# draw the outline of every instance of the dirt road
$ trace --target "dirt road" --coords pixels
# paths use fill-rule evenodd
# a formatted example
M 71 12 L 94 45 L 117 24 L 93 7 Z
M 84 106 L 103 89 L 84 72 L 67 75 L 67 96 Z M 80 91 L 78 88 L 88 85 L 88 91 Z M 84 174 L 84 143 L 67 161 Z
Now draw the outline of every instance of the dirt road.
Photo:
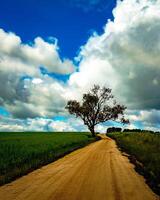
M 134 171 L 133 165 L 129 163 L 128 159 L 122 155 L 117 148 L 114 141 L 108 138 L 105 138 L 97 142 L 93 143 L 86 147 L 73 152 L 61 159 L 29 174 L 7 185 L 0 187 L 0 200 L 153 200 L 158 199 L 145 183 L 143 178 Z

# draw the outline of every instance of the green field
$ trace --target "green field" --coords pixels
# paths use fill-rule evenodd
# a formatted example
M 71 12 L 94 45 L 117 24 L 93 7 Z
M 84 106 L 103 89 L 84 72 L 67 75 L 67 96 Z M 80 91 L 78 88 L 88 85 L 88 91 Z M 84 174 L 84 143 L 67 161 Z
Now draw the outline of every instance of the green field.
M 144 165 L 140 166 L 137 166 L 137 170 L 141 172 L 147 179 L 149 185 L 159 194 L 160 194 L 160 134 L 148 133 L 143 133 L 114 133 L 106 134 L 116 140 L 117 143 L 120 148 L 126 152 L 133 156 Z
M 66 154 L 95 140 L 94 138 L 90 137 L 90 133 L 0 133 L 0 185 L 11 181 L 18 177 L 19 177 L 39 167 L 49 163 Z

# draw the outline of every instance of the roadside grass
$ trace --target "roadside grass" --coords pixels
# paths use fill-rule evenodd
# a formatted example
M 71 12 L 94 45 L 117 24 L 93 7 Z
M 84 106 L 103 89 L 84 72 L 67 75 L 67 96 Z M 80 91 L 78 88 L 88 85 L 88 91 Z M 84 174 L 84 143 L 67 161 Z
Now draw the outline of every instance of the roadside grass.
M 59 158 L 70 152 L 86 145 L 96 140 L 96 139 L 91 137 L 89 133 L 78 133 L 74 132 L 68 133 L 67 132 L 63 133 L 39 133 L 35 132 L 33 133 L 0 133 L 0 185 L 2 185 L 9 182 L 38 168 L 49 163 L 54 161 Z
M 116 140 L 117 144 L 122 150 L 123 151 L 127 152 L 127 153 L 132 156 L 129 157 L 132 162 L 136 165 L 136 170 L 139 172 L 146 178 L 147 182 L 151 187 L 157 194 L 160 194 L 160 134 L 150 133 L 146 132 L 140 133 L 133 133 L 129 132 L 125 133 L 120 133 L 116 132 L 118 133 L 110 133 L 106 135 Z M 135 161 L 138 160 L 139 162 Z

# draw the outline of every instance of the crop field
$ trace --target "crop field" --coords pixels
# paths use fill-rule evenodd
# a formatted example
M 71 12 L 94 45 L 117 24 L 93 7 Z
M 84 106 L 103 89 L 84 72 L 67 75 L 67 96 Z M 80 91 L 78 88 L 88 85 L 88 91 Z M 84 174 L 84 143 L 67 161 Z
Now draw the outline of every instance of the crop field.
M 160 194 L 160 134 L 150 133 L 146 132 L 138 133 L 120 133 L 116 132 L 118 133 L 110 133 L 106 135 L 114 139 L 115 139 L 118 145 L 121 149 L 129 154 L 143 164 L 141 165 L 143 166 L 137 166 L 137 170 L 141 172 L 146 178 L 148 182 L 149 185 L 159 194 Z
M 96 140 L 90 137 L 89 133 L 0 133 L 0 185 L 11 181 L 18 177 L 19 177 L 39 167 L 49 163 L 70 152 L 80 147 L 82 147 L 91 142 Z

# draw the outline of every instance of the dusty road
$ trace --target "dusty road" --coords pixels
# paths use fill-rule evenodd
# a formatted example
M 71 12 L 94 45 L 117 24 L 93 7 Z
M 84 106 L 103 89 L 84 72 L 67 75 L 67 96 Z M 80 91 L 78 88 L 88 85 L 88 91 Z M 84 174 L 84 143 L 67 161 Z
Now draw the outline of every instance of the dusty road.
M 158 199 L 145 183 L 143 178 L 134 171 L 133 166 L 126 157 L 122 156 L 116 146 L 114 141 L 107 138 L 105 138 L 97 142 L 93 143 L 86 147 L 73 152 L 61 159 L 29 174 L 7 185 L 0 187 L 0 200 L 153 200 Z

